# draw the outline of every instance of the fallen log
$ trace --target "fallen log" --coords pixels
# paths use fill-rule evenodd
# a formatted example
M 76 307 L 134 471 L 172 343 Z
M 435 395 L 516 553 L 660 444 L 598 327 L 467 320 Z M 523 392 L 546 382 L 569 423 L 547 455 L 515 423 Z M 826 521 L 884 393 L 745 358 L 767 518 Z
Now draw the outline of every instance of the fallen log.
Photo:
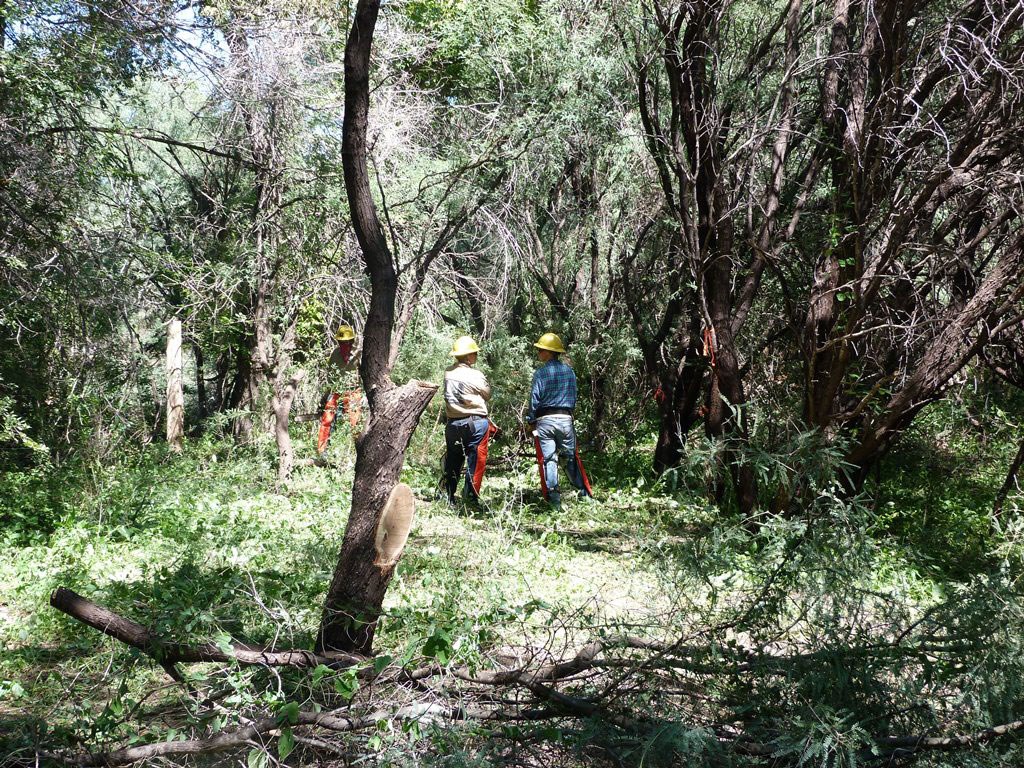
M 280 717 L 264 717 L 232 730 L 220 732 L 209 737 L 180 741 L 164 741 L 125 748 L 113 751 L 73 755 L 69 754 L 54 755 L 63 762 L 81 766 L 110 766 L 125 765 L 157 758 L 215 753 L 248 746 L 252 740 L 260 736 L 267 735 L 289 725 L 300 726 L 318 726 L 335 732 L 350 732 L 372 727 L 382 718 L 376 713 L 362 717 L 346 717 L 333 712 L 313 712 L 299 711 L 295 717 L 285 721 Z
M 153 634 L 141 624 L 125 618 L 65 587 L 59 587 L 51 593 L 50 605 L 79 621 L 148 655 L 174 675 L 169 668 L 178 663 L 213 662 L 237 662 L 242 664 L 312 668 L 322 665 L 334 668 L 352 666 L 366 662 L 366 658 L 356 654 L 334 653 L 317 654 L 307 650 L 273 650 L 254 647 L 236 641 L 220 644 L 210 641 L 193 644 L 167 642 Z
M 499 708 L 469 707 L 457 704 L 449 706 L 433 702 L 409 704 L 393 711 L 379 710 L 357 716 L 341 714 L 341 710 L 322 712 L 300 711 L 290 717 L 270 716 L 252 720 L 236 728 L 219 732 L 205 737 L 179 741 L 163 741 L 105 752 L 69 753 L 51 753 L 46 755 L 64 763 L 85 767 L 102 766 L 121 766 L 159 758 L 216 753 L 250 746 L 262 736 L 278 737 L 284 728 L 318 728 L 337 733 L 347 733 L 374 728 L 382 721 L 403 722 L 419 721 L 425 723 L 441 720 L 451 721 L 472 720 L 479 722 L 490 721 L 533 721 L 567 716 L 575 713 L 558 710 L 526 709 L 520 712 L 508 712 Z
M 882 756 L 887 757 L 907 756 L 922 751 L 950 751 L 974 747 L 1004 737 L 1018 735 L 1024 730 L 1024 719 L 989 727 L 970 733 L 947 736 L 911 736 L 878 738 L 875 742 L 876 749 L 881 751 Z
M 249 746 L 261 736 L 276 737 L 285 728 L 317 728 L 342 733 L 369 729 L 384 721 L 449 721 L 472 720 L 479 721 L 532 721 L 564 717 L 592 717 L 598 713 L 592 707 L 570 697 L 568 702 L 552 701 L 549 696 L 541 696 L 556 705 L 554 709 L 509 711 L 501 707 L 467 707 L 456 704 L 450 706 L 435 702 L 410 704 L 393 711 L 380 710 L 357 716 L 341 714 L 341 710 L 325 712 L 298 711 L 293 717 L 270 716 L 251 721 L 237 728 L 196 739 L 138 745 L 108 752 L 49 754 L 62 762 L 82 766 L 120 766 L 158 758 L 215 753 Z M 926 751 L 947 751 L 970 748 L 1024 730 L 1024 721 L 1016 721 L 974 732 L 943 737 L 912 736 L 880 738 L 858 752 L 859 759 L 866 763 L 884 762 Z M 748 757 L 770 760 L 779 755 L 779 745 L 750 740 L 744 732 L 733 727 L 721 726 L 714 729 L 719 742 Z M 637 726 L 641 721 L 624 718 L 620 725 Z
M 190 644 L 169 642 L 153 634 L 141 624 L 126 618 L 64 587 L 59 587 L 51 593 L 50 604 L 67 615 L 144 653 L 166 668 L 178 663 L 217 662 L 234 662 L 251 665 L 313 668 L 322 665 L 336 669 L 364 665 L 360 677 L 381 677 L 369 664 L 372 659 L 356 654 L 339 652 L 317 653 L 306 650 L 273 650 L 254 647 L 235 641 L 219 644 L 212 641 Z M 609 647 L 651 649 L 653 645 L 639 638 L 619 637 L 613 639 L 592 641 L 571 658 L 543 665 L 531 670 L 527 664 L 508 670 L 471 670 L 467 667 L 446 668 L 439 665 L 399 669 L 381 678 L 382 682 L 412 681 L 448 674 L 464 682 L 493 686 L 520 684 L 527 687 L 543 682 L 558 682 L 594 668 L 596 657 Z

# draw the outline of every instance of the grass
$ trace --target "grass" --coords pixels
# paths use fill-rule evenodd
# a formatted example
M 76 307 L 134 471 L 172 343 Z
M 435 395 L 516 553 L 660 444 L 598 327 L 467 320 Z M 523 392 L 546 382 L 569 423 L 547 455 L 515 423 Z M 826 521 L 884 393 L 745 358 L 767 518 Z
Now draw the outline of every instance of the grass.
M 654 638 L 710 638 L 711 660 L 762 648 L 828 648 L 872 640 L 919 620 L 954 595 L 960 606 L 981 605 L 991 588 L 967 585 L 966 570 L 922 568 L 918 559 L 972 551 L 951 532 L 926 551 L 921 529 L 906 529 L 921 482 L 919 455 L 906 452 L 904 481 L 884 486 L 904 507 L 888 517 L 841 505 L 815 521 L 774 519 L 756 536 L 684 489 L 670 493 L 651 481 L 634 451 L 596 457 L 591 468 L 599 500 L 596 504 L 565 503 L 560 512 L 550 512 L 535 489 L 537 468 L 510 443 L 499 446 L 484 484 L 485 511 L 449 507 L 436 501 L 438 433 L 420 430 L 403 476 L 419 499 L 413 531 L 388 593 L 376 644 L 378 652 L 417 664 L 428 658 L 477 665 L 498 653 L 571 654 L 596 633 L 628 632 Z M 332 467 L 301 467 L 286 487 L 277 487 L 269 448 L 244 451 L 206 440 L 189 446 L 180 458 L 151 447 L 112 466 L 76 470 L 42 516 L 46 524 L 29 533 L 11 532 L 0 555 L 0 755 L 32 755 L 33 744 L 118 743 L 156 732 L 172 738 L 189 723 L 170 711 L 179 694 L 149 660 L 48 607 L 48 594 L 59 585 L 69 587 L 174 639 L 230 637 L 281 648 L 310 648 L 345 527 L 354 458 L 351 444 L 335 440 Z M 826 705 L 837 723 L 859 722 L 842 707 L 860 707 L 877 719 L 877 699 L 922 695 L 911 668 L 849 670 L 841 660 L 826 669 L 811 666 L 782 685 L 769 676 L 759 689 L 764 712 L 800 721 Z M 305 674 L 195 665 L 188 674 L 231 689 L 227 703 L 239 709 L 274 708 L 310 692 Z M 450 741 L 469 765 L 509 762 L 485 731 L 463 726 L 429 733 L 435 753 Z M 647 734 L 636 748 L 642 764 L 664 749 L 703 755 L 708 733 L 676 724 L 660 735 Z M 1012 670 L 1019 661 L 1010 632 L 997 646 L 1013 663 L 985 660 L 988 689 L 999 690 L 999 717 L 1017 712 Z M 745 717 L 754 689 L 733 682 L 708 687 L 707 695 L 722 712 Z M 361 744 L 386 762 L 412 750 L 423 734 L 393 733 L 372 736 Z M 552 749 L 568 748 L 583 765 L 595 724 L 538 736 Z M 931 674 L 950 690 L 967 691 L 962 663 Z M 988 538 L 970 568 L 996 567 Z M 973 693 L 973 712 L 992 705 L 993 697 Z M 994 613 L 976 607 L 970 620 L 982 626 Z M 714 626 L 733 626 L 715 637 L 705 634 Z M 961 535 L 972 526 L 952 518 Z
M 4 550 L 0 563 L 0 718 L 34 718 L 41 722 L 81 723 L 88 719 L 80 702 L 103 702 L 113 698 L 131 652 L 48 607 L 49 591 L 63 584 L 174 639 L 216 637 L 225 632 L 244 641 L 310 648 L 345 527 L 353 458 L 350 446 L 335 447 L 336 468 L 303 467 L 285 489 L 276 489 L 269 455 L 234 451 L 225 461 L 220 448 L 203 442 L 178 459 L 154 449 L 120 465 L 94 471 L 65 503 L 66 514 L 45 539 Z M 413 465 L 405 474 L 419 498 L 414 530 L 388 595 L 377 647 L 396 656 L 420 653 L 426 640 L 441 630 L 451 637 L 454 651 L 471 658 L 481 643 L 520 643 L 530 638 L 570 644 L 563 631 L 557 641 L 548 636 L 551 615 L 571 616 L 573 627 L 654 623 L 653 617 L 673 610 L 657 557 L 652 555 L 689 512 L 674 500 L 618 499 L 586 506 L 568 503 L 556 514 L 538 501 L 529 502 L 534 467 L 506 465 L 504 472 L 493 471 L 486 480 L 486 513 L 452 508 L 434 501 L 431 469 Z M 134 685 L 140 690 L 160 678 L 144 664 L 134 664 Z

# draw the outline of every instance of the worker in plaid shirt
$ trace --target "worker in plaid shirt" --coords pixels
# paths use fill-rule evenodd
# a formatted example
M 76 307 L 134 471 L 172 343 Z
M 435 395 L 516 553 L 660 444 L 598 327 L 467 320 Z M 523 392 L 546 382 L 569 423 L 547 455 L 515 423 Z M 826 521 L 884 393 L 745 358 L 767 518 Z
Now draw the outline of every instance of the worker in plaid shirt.
M 573 413 L 577 399 L 577 383 L 574 371 L 558 358 L 566 351 L 559 337 L 553 333 L 545 333 L 534 345 L 538 351 L 538 357 L 542 364 L 533 377 L 529 412 L 527 418 L 533 432 L 541 478 L 542 492 L 553 507 L 560 508 L 560 494 L 558 484 L 558 454 L 566 456 L 569 479 L 578 492 L 581 499 L 590 499 L 592 494 L 589 482 L 577 450 L 573 419 Z

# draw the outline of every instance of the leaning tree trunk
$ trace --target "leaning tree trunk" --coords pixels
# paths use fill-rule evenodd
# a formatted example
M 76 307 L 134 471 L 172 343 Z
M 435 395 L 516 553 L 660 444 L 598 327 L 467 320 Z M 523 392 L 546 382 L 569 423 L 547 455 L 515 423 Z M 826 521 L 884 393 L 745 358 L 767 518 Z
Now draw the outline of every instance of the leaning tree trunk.
M 988 342 L 991 329 L 998 327 L 1001 319 L 1013 314 L 1018 303 L 1024 296 L 1024 285 L 1019 278 L 1024 264 L 1024 233 L 1002 255 L 996 265 L 981 283 L 973 297 L 959 312 L 949 315 L 936 338 L 932 341 L 903 387 L 893 395 L 877 415 L 868 420 L 860 431 L 860 439 L 847 453 L 845 460 L 852 468 L 850 490 L 861 489 L 872 467 L 909 425 L 918 412 L 928 404 L 939 399 L 950 382 Z
M 368 429 L 357 442 L 357 454 L 350 515 L 339 561 L 330 587 L 316 647 L 324 651 L 345 651 L 369 654 L 384 597 L 396 563 L 381 559 L 377 543 L 377 537 L 388 497 L 398 481 L 406 450 L 420 418 L 438 388 L 424 382 L 412 381 L 401 387 L 393 387 L 377 396 L 374 413 Z
M 374 205 L 368 173 L 366 140 L 369 104 L 369 58 L 380 0 L 359 0 L 345 52 L 345 103 L 342 150 L 345 184 L 354 227 L 371 282 L 371 294 L 359 374 L 372 412 L 367 430 L 358 441 L 351 509 L 339 559 L 327 597 L 317 641 L 318 649 L 370 653 L 376 625 L 400 549 L 381 550 L 383 532 L 389 527 L 392 492 L 404 487 L 410 513 L 402 519 L 406 534 L 411 523 L 411 497 L 406 486 L 396 486 L 411 437 L 437 386 L 414 381 L 397 388 L 390 377 L 392 336 L 394 332 L 398 276 Z
M 172 451 L 181 453 L 184 430 L 184 405 L 182 375 L 182 327 L 180 319 L 174 318 L 168 323 L 168 331 L 166 353 L 167 387 L 167 396 L 166 439 Z
M 1007 475 L 993 502 L 993 517 L 998 518 L 1002 515 L 1003 507 L 1007 497 L 1012 490 L 1019 489 L 1018 475 L 1024 463 L 1024 439 L 1022 439 L 1017 453 L 1009 468 Z

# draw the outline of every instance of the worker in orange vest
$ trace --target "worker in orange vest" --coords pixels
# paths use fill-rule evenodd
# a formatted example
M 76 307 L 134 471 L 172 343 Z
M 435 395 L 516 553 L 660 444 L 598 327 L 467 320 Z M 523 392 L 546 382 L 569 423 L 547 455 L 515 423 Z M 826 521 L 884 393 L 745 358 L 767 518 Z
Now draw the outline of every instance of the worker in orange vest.
M 321 404 L 320 426 L 318 431 L 317 450 L 318 455 L 322 455 L 326 450 L 339 407 L 348 418 L 353 434 L 358 435 L 361 412 L 361 400 L 362 396 L 357 374 L 359 365 L 358 355 L 352 354 L 355 341 L 355 331 L 350 325 L 341 324 L 335 334 L 336 345 L 328 361 L 330 369 L 338 375 L 338 391 L 331 392 L 325 396 Z

